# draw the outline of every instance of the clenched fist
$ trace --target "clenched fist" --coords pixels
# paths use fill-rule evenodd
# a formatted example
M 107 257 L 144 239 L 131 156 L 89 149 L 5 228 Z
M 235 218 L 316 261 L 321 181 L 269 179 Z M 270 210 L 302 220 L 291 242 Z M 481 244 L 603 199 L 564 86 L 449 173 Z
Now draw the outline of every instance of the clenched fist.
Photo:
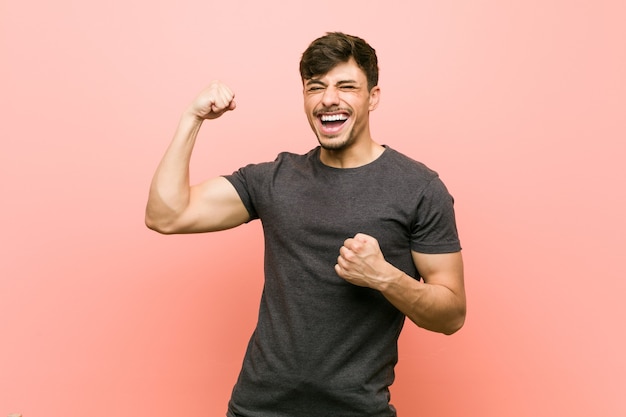
M 377 241 L 374 237 L 360 233 L 351 238 L 347 239 L 344 244 L 340 249 L 335 270 L 338 275 L 346 281 L 358 286 L 368 287 L 380 290 L 384 285 L 395 268 L 392 267 L 385 259 Z
M 189 112 L 199 119 L 214 119 L 219 117 L 227 111 L 235 109 L 236 105 L 234 98 L 234 94 L 227 85 L 219 81 L 213 81 L 198 95 L 188 109 Z

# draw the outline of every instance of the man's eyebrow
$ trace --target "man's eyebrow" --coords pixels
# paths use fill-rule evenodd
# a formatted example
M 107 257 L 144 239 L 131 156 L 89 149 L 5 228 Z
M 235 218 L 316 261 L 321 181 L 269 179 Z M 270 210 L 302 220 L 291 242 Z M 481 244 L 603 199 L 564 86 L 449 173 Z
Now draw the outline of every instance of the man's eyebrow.
M 306 79 L 305 85 L 319 85 L 326 86 L 326 83 L 322 81 L 319 79 L 312 78 L 307 80 Z M 342 86 L 340 85 L 353 84 L 358 84 L 358 81 L 350 79 L 346 79 L 348 80 L 341 80 L 337 81 L 335 85 Z
M 337 82 L 337 85 L 350 84 L 355 84 L 359 83 L 355 80 L 342 80 Z

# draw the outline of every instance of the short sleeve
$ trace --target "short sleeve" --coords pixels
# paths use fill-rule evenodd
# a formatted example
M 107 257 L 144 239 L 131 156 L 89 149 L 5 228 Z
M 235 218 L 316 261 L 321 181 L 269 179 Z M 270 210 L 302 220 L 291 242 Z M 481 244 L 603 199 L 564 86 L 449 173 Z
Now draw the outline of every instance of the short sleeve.
M 224 175 L 223 177 L 227 179 L 234 187 L 241 199 L 250 216 L 250 221 L 258 218 L 258 214 L 254 205 L 249 182 L 250 175 L 254 169 L 255 165 L 250 165 L 245 167 L 241 168 L 230 175 Z
M 411 249 L 417 252 L 430 254 L 459 252 L 461 248 L 457 230 L 454 209 L 454 200 L 439 177 L 435 177 L 425 187 L 419 199 L 411 232 Z

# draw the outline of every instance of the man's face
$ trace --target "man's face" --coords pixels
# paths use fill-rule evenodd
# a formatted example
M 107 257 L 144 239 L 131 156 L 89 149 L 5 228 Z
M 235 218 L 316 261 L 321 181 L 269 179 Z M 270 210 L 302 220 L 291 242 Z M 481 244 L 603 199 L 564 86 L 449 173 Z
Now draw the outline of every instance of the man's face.
M 370 140 L 369 133 L 369 112 L 375 109 L 378 102 L 379 88 L 376 86 L 369 92 L 365 72 L 351 59 L 347 62 L 339 64 L 325 74 L 304 80 L 304 105 L 308 120 L 322 147 L 328 150 L 343 150 L 362 140 Z

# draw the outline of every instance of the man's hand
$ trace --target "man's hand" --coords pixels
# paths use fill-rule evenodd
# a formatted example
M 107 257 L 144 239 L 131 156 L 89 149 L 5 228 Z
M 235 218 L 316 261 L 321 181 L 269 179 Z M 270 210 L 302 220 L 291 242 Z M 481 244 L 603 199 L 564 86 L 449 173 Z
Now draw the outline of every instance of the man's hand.
M 195 99 L 187 111 L 200 120 L 210 119 L 214 119 L 219 117 L 227 111 L 235 109 L 236 105 L 234 98 L 234 93 L 223 83 L 219 81 L 212 81 Z
M 392 273 L 401 273 L 385 260 L 377 240 L 373 237 L 365 234 L 360 233 L 351 238 L 347 239 L 344 244 L 340 249 L 335 271 L 340 277 L 354 285 L 373 288 L 381 291 Z

